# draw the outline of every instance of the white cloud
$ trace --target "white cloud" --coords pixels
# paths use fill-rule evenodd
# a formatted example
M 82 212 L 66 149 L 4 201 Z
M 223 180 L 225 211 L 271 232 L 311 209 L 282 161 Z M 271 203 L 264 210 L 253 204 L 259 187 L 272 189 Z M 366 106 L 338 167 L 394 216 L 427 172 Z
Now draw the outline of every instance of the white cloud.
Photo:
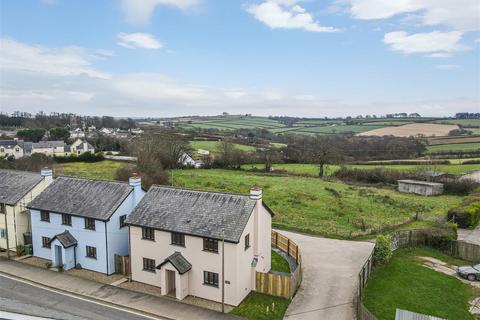
M 408 34 L 404 31 L 395 31 L 384 34 L 384 42 L 390 46 L 392 50 L 400 51 L 407 54 L 418 53 L 428 54 L 431 57 L 446 57 L 456 52 L 469 49 L 459 43 L 462 37 L 462 33 L 457 31 L 445 32 L 435 31 L 428 33 L 424 33 Z
M 333 27 L 322 26 L 319 22 L 315 20 L 313 16 L 297 3 L 299 1 L 291 0 L 268 0 L 258 4 L 251 4 L 246 7 L 247 12 L 251 14 L 258 20 L 264 23 L 268 26 L 273 29 L 279 28 L 284 29 L 301 29 L 312 32 L 335 32 L 339 30 Z
M 443 70 L 450 70 L 457 69 L 461 66 L 454 64 L 441 64 L 443 65 L 439 65 L 435 66 L 436 69 Z
M 444 25 L 460 31 L 469 31 L 480 30 L 479 14 L 480 10 L 480 1 L 476 0 L 413 0 L 350 0 L 350 12 L 353 17 L 359 19 L 386 19 L 398 15 L 408 13 L 413 13 L 417 15 L 422 24 L 427 26 L 440 25 Z
M 146 73 L 108 74 L 98 69 L 89 58 L 94 51 L 79 47 L 47 48 L 21 43 L 11 39 L 0 39 L 0 108 L 2 112 L 11 112 L 18 110 L 29 112 L 49 111 L 96 115 L 131 116 L 162 116 L 219 114 L 224 111 L 232 113 L 250 113 L 259 115 L 326 116 L 336 116 L 363 113 L 365 109 L 370 113 L 382 114 L 390 112 L 417 112 L 428 115 L 443 115 L 463 111 L 474 112 L 478 107 L 478 98 L 396 103 L 366 103 L 362 104 L 324 98 L 319 92 L 309 92 L 275 88 L 252 88 L 216 86 L 185 82 L 157 73 Z
M 139 48 L 146 49 L 159 49 L 163 47 L 162 43 L 156 39 L 153 35 L 146 33 L 123 33 L 123 32 L 116 35 L 119 41 L 117 44 L 126 48 L 133 49 Z
M 145 24 L 149 22 L 154 11 L 157 6 L 166 6 L 173 7 L 177 8 L 181 10 L 185 10 L 197 6 L 201 0 L 122 0 L 122 7 L 127 19 L 130 23 L 140 25 Z

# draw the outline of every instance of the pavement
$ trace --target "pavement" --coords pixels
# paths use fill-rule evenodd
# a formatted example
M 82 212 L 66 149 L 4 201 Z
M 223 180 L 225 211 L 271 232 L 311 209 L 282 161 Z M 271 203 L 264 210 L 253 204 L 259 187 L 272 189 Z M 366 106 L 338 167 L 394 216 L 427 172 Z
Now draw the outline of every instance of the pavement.
M 0 319 L 27 319 L 31 316 L 35 316 L 31 319 L 53 319 L 76 320 L 108 320 L 112 319 L 121 320 L 146 320 L 150 318 L 98 304 L 57 293 L 34 286 L 0 275 Z
M 480 245 L 480 225 L 473 229 L 464 229 L 458 228 L 457 232 L 458 234 L 458 238 L 456 239 L 461 240 L 470 243 Z
M 329 239 L 278 230 L 278 232 L 288 237 L 299 245 L 302 253 L 303 271 L 303 279 L 302 284 L 287 310 L 284 319 L 291 320 L 350 320 L 355 319 L 355 306 L 354 302 L 356 295 L 358 283 L 358 274 L 364 263 L 370 255 L 374 247 L 374 243 L 368 242 L 352 241 Z
M 182 319 L 186 320 L 199 319 L 211 320 L 230 319 L 239 319 L 238 317 L 191 305 L 186 304 L 182 302 L 132 291 L 125 289 L 68 275 L 60 272 L 55 272 L 42 268 L 15 261 L 0 258 L 0 275 L 7 275 L 20 278 L 34 285 L 38 285 L 49 289 L 53 289 L 65 294 L 71 294 L 78 298 L 87 299 L 97 303 L 103 303 L 113 308 L 121 308 L 125 310 L 137 312 L 145 316 L 156 316 L 161 319 Z M 99 319 L 94 317 L 91 319 Z

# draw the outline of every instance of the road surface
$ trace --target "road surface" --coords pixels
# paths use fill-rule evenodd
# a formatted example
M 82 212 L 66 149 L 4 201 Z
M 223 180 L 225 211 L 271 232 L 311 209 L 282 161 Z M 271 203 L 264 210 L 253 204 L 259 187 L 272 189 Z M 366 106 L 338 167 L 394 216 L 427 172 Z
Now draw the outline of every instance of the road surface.
M 151 317 L 143 316 L 105 305 L 66 295 L 18 281 L 0 274 L 0 311 L 23 314 L 40 317 L 57 319 L 72 320 L 128 320 L 142 320 L 161 319 Z

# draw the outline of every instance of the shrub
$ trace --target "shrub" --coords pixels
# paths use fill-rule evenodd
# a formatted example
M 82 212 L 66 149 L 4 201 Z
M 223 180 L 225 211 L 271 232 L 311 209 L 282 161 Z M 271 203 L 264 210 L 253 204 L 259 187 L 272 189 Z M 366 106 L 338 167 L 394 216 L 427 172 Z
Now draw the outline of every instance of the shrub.
M 468 161 L 463 161 L 462 164 L 480 164 L 480 160 L 466 160 Z
M 444 185 L 444 192 L 447 193 L 452 194 L 467 195 L 473 192 L 479 185 L 480 184 L 475 181 L 470 179 L 457 179 L 453 180 L 450 179 L 442 182 Z
M 381 168 L 369 169 L 351 169 L 346 167 L 342 167 L 334 173 L 334 176 L 342 180 L 363 182 L 366 183 L 376 183 L 395 184 L 397 180 L 404 179 L 415 179 L 415 172 L 408 171 L 392 170 L 385 169 Z
M 392 256 L 392 241 L 390 237 L 386 235 L 378 235 L 376 239 L 376 244 L 373 258 L 374 264 L 379 266 L 384 265 L 389 261 Z
M 446 227 L 430 229 L 427 229 L 425 232 L 426 245 L 443 251 L 451 248 L 451 243 L 457 239 L 457 228 L 456 224 L 448 224 Z
M 450 209 L 447 215 L 447 219 L 456 223 L 459 227 L 464 228 L 473 228 L 477 226 L 480 221 L 480 198 L 471 199 L 473 198 L 467 198 L 460 206 Z
M 89 163 L 102 161 L 105 159 L 103 155 L 101 153 L 93 154 L 89 152 L 87 152 L 78 156 L 74 155 L 69 156 L 65 157 L 54 157 L 54 160 L 58 163 L 81 162 L 89 162 Z

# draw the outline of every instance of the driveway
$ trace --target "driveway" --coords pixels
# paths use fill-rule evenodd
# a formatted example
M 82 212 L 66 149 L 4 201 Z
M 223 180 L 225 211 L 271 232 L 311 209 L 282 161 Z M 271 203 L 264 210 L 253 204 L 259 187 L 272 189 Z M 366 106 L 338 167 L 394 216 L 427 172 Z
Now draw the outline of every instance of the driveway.
M 302 253 L 303 265 L 303 281 L 301 286 L 287 310 L 284 319 L 293 320 L 301 319 L 342 320 L 351 320 L 355 318 L 354 300 L 357 288 L 358 278 L 358 273 L 374 247 L 374 243 L 328 239 L 283 231 L 279 231 L 299 245 Z
M 457 230 L 458 234 L 458 240 L 461 240 L 466 242 L 469 243 L 480 245 L 480 225 L 476 228 L 472 230 L 468 229 L 462 229 L 460 228 Z

